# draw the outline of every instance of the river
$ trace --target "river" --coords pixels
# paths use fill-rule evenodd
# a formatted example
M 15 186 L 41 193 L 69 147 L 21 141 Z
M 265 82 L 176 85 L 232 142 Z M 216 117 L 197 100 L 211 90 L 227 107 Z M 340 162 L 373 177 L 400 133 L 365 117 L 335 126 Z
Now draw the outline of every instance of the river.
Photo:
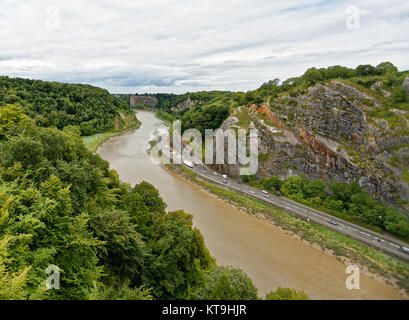
M 192 214 L 194 225 L 202 232 L 207 247 L 220 265 L 239 267 L 247 273 L 259 290 L 259 295 L 263 297 L 271 290 L 276 290 L 278 286 L 304 290 L 311 299 L 402 299 L 401 295 L 393 288 L 375 279 L 360 273 L 360 290 L 348 290 L 345 285 L 346 277 L 346 266 L 335 258 L 296 239 L 283 231 L 276 228 L 269 222 L 249 215 L 218 199 L 194 184 L 150 161 L 147 151 L 153 130 L 166 130 L 166 126 L 150 112 L 141 111 L 136 114 L 142 125 L 138 130 L 113 138 L 101 145 L 97 152 L 110 163 L 110 168 L 117 170 L 121 180 L 133 185 L 146 180 L 159 190 L 170 211 L 181 209 Z

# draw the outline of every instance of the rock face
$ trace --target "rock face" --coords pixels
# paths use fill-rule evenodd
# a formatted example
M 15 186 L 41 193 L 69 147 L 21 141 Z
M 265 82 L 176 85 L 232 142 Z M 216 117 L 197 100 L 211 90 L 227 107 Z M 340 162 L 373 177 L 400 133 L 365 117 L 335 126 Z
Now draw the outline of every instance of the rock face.
M 191 100 L 189 96 L 186 100 L 180 103 L 175 107 L 171 108 L 172 111 L 182 111 L 186 109 L 190 109 L 194 107 L 198 104 L 198 102 L 194 100 Z
M 130 105 L 133 106 L 146 106 L 150 108 L 154 108 L 157 104 L 158 102 L 156 97 L 149 96 L 131 95 L 130 98 Z
M 407 77 L 404 79 L 403 86 L 405 89 L 407 94 L 409 95 L 409 77 Z
M 252 105 L 247 109 L 251 119 L 259 131 L 259 154 L 268 154 L 268 157 L 261 157 L 257 177 L 276 176 L 283 178 L 294 175 L 304 174 L 312 179 L 321 179 L 325 181 L 357 182 L 372 196 L 396 207 L 401 211 L 409 214 L 409 207 L 404 205 L 402 200 L 409 200 L 409 184 L 403 178 L 404 172 L 409 169 L 409 111 L 398 111 L 402 113 L 400 125 L 390 126 L 387 120 L 369 117 L 370 111 L 379 106 L 379 102 L 372 96 L 340 81 L 334 81 L 326 85 L 316 84 L 297 97 L 283 96 L 260 106 Z M 238 167 L 227 165 L 216 168 L 238 177 Z M 281 134 L 272 134 L 265 122 L 280 130 Z M 400 165 L 391 165 L 392 159 Z

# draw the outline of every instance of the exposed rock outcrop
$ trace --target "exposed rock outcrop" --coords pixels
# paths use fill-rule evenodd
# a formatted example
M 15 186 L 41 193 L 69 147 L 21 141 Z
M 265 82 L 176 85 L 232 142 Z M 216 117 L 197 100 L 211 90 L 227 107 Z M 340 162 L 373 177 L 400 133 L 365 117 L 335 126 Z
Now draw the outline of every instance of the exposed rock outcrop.
M 404 87 L 407 94 L 409 95 L 409 77 L 407 77 L 404 79 L 403 86 Z
M 191 100 L 191 99 L 189 96 L 186 100 L 180 103 L 174 107 L 171 108 L 172 111 L 182 111 L 186 109 L 190 109 L 196 106 L 199 103 L 195 100 Z
M 130 98 L 130 105 L 133 106 L 145 106 L 150 108 L 154 108 L 157 104 L 158 102 L 156 97 L 150 96 L 135 95 L 131 95 Z
M 286 178 L 292 175 L 303 174 L 313 179 L 321 179 L 325 181 L 357 182 L 372 196 L 396 207 L 403 212 L 409 213 L 407 206 L 403 205 L 401 200 L 409 200 L 409 185 L 403 178 L 405 165 L 409 168 L 409 148 L 404 147 L 409 141 L 408 111 L 396 110 L 396 114 L 400 116 L 401 124 L 390 126 L 387 120 L 370 117 L 371 111 L 382 104 L 375 97 L 343 82 L 337 80 L 325 85 L 317 84 L 296 97 L 282 96 L 269 103 L 265 103 L 259 106 L 253 104 L 247 109 L 252 120 L 259 131 L 259 154 L 269 154 L 259 162 L 258 177 L 275 176 Z M 239 176 L 238 166 L 219 166 L 220 170 L 237 177 Z M 265 119 L 283 132 L 279 135 L 272 134 L 270 129 L 259 118 Z M 399 162 L 400 166 L 392 165 L 392 161 Z M 241 112 L 246 108 L 241 107 Z

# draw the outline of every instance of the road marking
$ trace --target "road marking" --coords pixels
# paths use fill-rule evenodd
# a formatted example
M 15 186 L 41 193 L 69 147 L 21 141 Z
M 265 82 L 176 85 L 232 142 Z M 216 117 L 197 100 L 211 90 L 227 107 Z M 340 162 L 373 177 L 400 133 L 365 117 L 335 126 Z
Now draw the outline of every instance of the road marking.
M 326 221 L 330 216 L 324 213 L 318 212 L 314 209 L 301 207 L 300 204 L 294 203 L 286 199 L 275 197 L 273 194 L 272 198 L 267 199 L 263 198 L 257 193 L 253 191 L 251 187 L 243 187 L 231 184 L 232 188 L 242 192 L 252 197 L 255 197 L 262 200 L 267 201 L 272 204 L 288 210 L 293 211 L 292 214 L 298 215 L 298 216 L 306 212 L 311 220 L 313 216 L 316 222 L 323 223 L 327 225 L 333 229 L 337 229 L 341 228 L 351 230 L 348 232 L 351 232 L 350 236 L 354 235 L 359 237 L 357 234 L 358 232 L 370 238 L 375 238 L 375 240 L 371 241 L 377 241 L 374 236 L 364 232 L 356 228 L 340 224 L 336 226 L 331 225 Z M 396 249 L 389 248 L 389 250 L 395 251 L 395 254 L 401 247 L 392 243 L 386 242 L 388 244 Z M 222 183 L 212 177 L 208 177 L 206 174 L 205 177 L 218 183 Z M 364 242 L 369 240 L 361 238 Z M 381 239 L 380 238 L 381 242 L 385 242 L 385 240 Z M 400 253 L 399 251 L 399 256 L 403 256 Z

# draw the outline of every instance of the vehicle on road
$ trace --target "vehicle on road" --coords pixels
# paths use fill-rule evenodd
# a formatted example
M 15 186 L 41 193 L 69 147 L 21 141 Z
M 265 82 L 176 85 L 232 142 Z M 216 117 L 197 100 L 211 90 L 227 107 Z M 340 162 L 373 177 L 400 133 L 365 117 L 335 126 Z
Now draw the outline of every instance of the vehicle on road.
M 265 194 L 268 194 L 268 191 L 264 190 L 261 191 Z
M 268 195 L 263 196 L 268 199 L 271 197 Z
M 225 184 L 229 183 L 225 180 L 222 182 Z
M 213 172 L 214 175 L 217 175 L 217 172 Z
M 336 226 L 337 225 L 339 224 L 337 222 L 333 220 L 329 220 L 329 223 Z
M 407 254 L 409 254 L 409 248 L 402 246 L 398 249 L 401 251 Z
M 255 192 L 251 190 L 252 191 L 248 191 L 252 194 L 255 194 Z
M 183 160 L 184 165 L 189 166 L 187 167 L 193 168 L 193 163 L 191 161 L 187 160 Z
M 228 176 L 224 174 L 224 175 L 221 176 L 225 179 L 229 178 L 228 177 Z

